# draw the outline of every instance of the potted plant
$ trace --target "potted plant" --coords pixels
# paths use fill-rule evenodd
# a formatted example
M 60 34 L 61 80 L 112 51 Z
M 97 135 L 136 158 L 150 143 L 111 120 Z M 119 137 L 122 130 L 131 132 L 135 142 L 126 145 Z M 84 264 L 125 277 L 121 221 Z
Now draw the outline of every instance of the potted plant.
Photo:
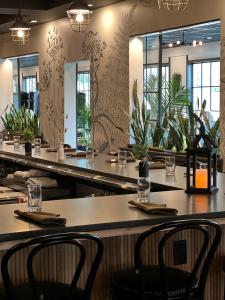
M 30 156 L 32 155 L 32 142 L 34 138 L 34 135 L 32 131 L 28 128 L 24 129 L 24 130 L 22 134 L 23 141 L 25 142 L 25 155 Z

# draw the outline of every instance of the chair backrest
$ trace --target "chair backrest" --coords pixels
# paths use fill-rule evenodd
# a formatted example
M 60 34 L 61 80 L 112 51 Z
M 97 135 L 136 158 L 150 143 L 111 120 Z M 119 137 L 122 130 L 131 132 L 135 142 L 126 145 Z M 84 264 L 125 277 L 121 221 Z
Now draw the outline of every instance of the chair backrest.
M 165 246 L 167 241 L 178 233 L 184 231 L 189 230 L 193 230 L 193 234 L 198 232 L 203 236 L 199 251 L 197 251 L 195 259 L 192 268 L 189 282 L 186 288 L 186 294 L 184 299 L 189 299 L 190 295 L 192 291 L 192 284 L 194 279 L 198 274 L 199 282 L 198 287 L 196 292 L 197 294 L 197 299 L 203 299 L 205 286 L 208 274 L 209 268 L 221 239 L 222 234 L 221 227 L 217 223 L 207 220 L 192 220 L 174 221 L 158 225 L 142 233 L 138 239 L 135 246 L 135 266 L 140 272 L 143 265 L 141 255 L 141 251 L 144 241 L 152 235 L 158 232 L 166 230 L 165 233 L 159 241 L 158 248 L 158 260 L 162 285 L 162 300 L 168 300 L 168 279 L 166 275 L 165 252 Z
M 31 239 L 27 241 L 19 243 L 8 250 L 5 254 L 2 259 L 1 268 L 3 283 L 7 294 L 8 299 L 15 299 L 13 291 L 13 285 L 12 280 L 10 276 L 9 269 L 9 264 L 10 260 L 17 252 L 26 248 L 31 247 L 31 250 L 27 258 L 27 272 L 29 281 L 35 298 L 40 300 L 40 294 L 39 296 L 34 273 L 34 259 L 37 253 L 38 253 L 43 249 L 45 249 L 54 245 L 72 245 L 78 249 L 80 255 L 73 276 L 72 280 L 68 289 L 68 293 L 64 299 L 71 299 L 72 292 L 77 286 L 78 281 L 80 277 L 86 258 L 86 252 L 84 244 L 83 246 L 83 241 L 91 241 L 94 243 L 96 250 L 95 255 L 89 269 L 89 271 L 85 285 L 84 292 L 83 300 L 89 300 L 91 296 L 92 289 L 95 278 L 102 259 L 104 247 L 101 238 L 92 234 L 84 233 L 65 233 L 61 234 L 48 235 L 39 237 Z

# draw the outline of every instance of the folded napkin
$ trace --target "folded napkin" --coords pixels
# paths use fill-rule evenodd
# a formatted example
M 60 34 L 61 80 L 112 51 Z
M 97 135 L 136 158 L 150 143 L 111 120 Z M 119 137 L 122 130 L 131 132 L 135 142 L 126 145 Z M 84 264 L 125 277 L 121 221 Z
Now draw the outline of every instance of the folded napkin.
M 69 153 L 65 155 L 68 157 L 86 157 L 86 151 L 77 151 L 79 152 Z
M 175 215 L 179 212 L 177 210 L 173 208 L 169 208 L 164 204 L 156 204 L 148 202 L 144 203 L 145 202 L 140 202 L 132 200 L 131 199 L 128 203 L 149 214 L 167 215 Z
M 86 151 L 77 151 L 79 152 L 70 153 L 66 154 L 66 157 L 86 157 Z M 98 152 L 96 152 L 95 151 L 94 156 L 97 156 L 98 154 Z
M 165 163 L 158 161 L 154 162 L 152 162 L 149 164 L 149 168 L 152 169 L 165 169 Z
M 65 225 L 66 223 L 66 219 L 64 218 L 58 217 L 61 215 L 57 214 L 50 213 L 44 212 L 23 212 L 19 210 L 15 210 L 14 213 L 25 219 L 38 223 L 42 225 Z
M 117 158 L 113 158 L 111 159 L 107 159 L 106 162 L 111 163 L 118 163 L 118 159 Z M 136 160 L 137 159 L 133 156 L 129 156 L 131 157 L 127 157 L 126 161 L 129 162 L 135 162 Z
M 64 148 L 64 152 L 72 152 L 76 151 L 76 148 Z M 47 148 L 46 151 L 49 152 L 57 152 L 57 148 Z
M 158 161 L 154 162 L 149 162 L 149 169 L 165 169 L 165 163 Z M 139 169 L 139 167 L 137 164 L 136 169 Z

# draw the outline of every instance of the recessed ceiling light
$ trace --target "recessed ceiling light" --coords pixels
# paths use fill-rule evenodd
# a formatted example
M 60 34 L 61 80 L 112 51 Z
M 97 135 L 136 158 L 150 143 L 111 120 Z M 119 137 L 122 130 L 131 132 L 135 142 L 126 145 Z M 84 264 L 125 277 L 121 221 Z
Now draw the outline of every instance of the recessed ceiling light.
M 88 7 L 93 7 L 93 4 L 88 4 Z
M 33 24 L 37 23 L 39 21 L 35 20 L 31 20 L 30 23 Z
M 210 40 L 212 39 L 212 37 L 208 37 L 205 39 Z

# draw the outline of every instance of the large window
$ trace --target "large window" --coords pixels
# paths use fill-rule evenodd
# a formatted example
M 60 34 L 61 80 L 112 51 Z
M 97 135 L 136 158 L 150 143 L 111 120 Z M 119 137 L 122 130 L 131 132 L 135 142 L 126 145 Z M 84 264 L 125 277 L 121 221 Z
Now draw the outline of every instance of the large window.
M 158 106 L 159 85 L 158 82 L 159 75 L 158 73 L 159 69 L 157 65 L 144 65 L 144 98 L 147 104 L 147 109 L 151 111 L 150 112 L 151 120 L 157 120 Z M 167 84 L 169 80 L 169 66 L 169 64 L 162 65 L 162 90 L 164 90 L 168 87 Z
M 206 100 L 206 111 L 211 113 L 214 121 L 219 117 L 220 105 L 220 62 L 216 60 L 211 60 L 209 61 L 205 61 L 190 63 L 189 67 L 191 71 L 189 72 L 191 81 L 190 83 L 193 93 L 193 100 L 194 108 L 196 111 L 200 111 L 203 101 Z
M 22 90 L 22 91 L 27 93 L 34 92 L 36 91 L 37 85 L 36 87 L 37 83 L 36 76 L 25 76 L 27 77 L 23 77 Z

